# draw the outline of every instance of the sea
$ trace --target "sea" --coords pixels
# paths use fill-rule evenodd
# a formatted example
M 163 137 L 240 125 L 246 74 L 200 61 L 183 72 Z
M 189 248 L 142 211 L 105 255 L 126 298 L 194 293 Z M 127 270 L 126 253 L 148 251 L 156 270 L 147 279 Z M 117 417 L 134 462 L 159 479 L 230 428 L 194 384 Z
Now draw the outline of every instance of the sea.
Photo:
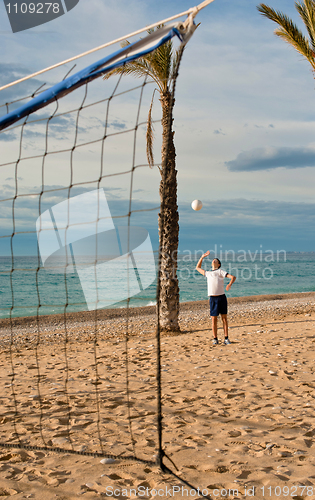
M 66 273 L 55 272 L 42 267 L 37 257 L 21 257 L 0 257 L 0 318 L 58 314 L 57 313 L 87 311 L 88 307 L 78 274 L 74 269 Z M 228 297 L 307 292 L 315 291 L 314 271 L 315 253 L 291 252 L 239 252 L 229 251 L 221 254 L 222 269 L 236 276 L 236 281 L 227 294 Z M 207 286 L 206 279 L 195 270 L 200 255 L 189 253 L 178 257 L 178 275 L 180 291 L 180 301 L 185 302 L 203 300 L 207 299 Z M 118 301 L 108 307 L 116 308 L 148 306 L 156 304 L 156 280 L 149 286 L 126 300 Z M 111 290 L 114 280 L 116 288 L 124 288 L 123 278 L 119 273 L 114 277 L 109 277 L 107 285 Z M 211 258 L 203 260 L 203 268 L 207 270 L 211 269 Z

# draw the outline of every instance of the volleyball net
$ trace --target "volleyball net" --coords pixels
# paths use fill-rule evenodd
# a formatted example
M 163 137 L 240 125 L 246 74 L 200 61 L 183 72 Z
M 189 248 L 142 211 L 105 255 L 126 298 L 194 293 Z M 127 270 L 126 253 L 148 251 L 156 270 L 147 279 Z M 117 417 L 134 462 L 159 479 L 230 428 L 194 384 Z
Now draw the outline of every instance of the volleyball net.
M 19 80 L 0 89 L 0 139 L 2 146 L 0 173 L 3 188 L 0 201 L 1 219 L 0 247 L 2 258 L 1 279 L 4 300 L 1 305 L 3 388 L 0 435 L 0 447 L 51 451 L 104 457 L 108 460 L 127 459 L 163 466 L 160 331 L 160 311 L 154 312 L 151 331 L 158 334 L 156 344 L 141 341 L 139 329 L 133 331 L 132 305 L 159 303 L 161 274 L 159 263 L 162 241 L 158 250 L 157 212 L 161 211 L 160 230 L 163 234 L 163 205 L 148 201 L 160 198 L 161 162 L 147 161 L 147 114 L 150 109 L 150 127 L 155 126 L 156 148 L 161 148 L 162 133 L 160 111 L 151 107 L 154 82 L 147 71 L 143 71 L 143 78 L 136 80 L 125 71 L 132 62 L 141 61 L 163 47 L 175 61 L 168 84 L 173 109 L 176 81 L 184 48 L 195 29 L 194 18 L 201 8 L 214 0 L 210 0 L 173 18 L 189 14 L 185 21 L 160 22 L 149 27 L 149 34 L 88 65 L 74 58 Z M 149 228 L 156 225 L 156 235 L 149 234 Z M 84 60 L 96 57 L 89 52 L 84 54 Z M 80 367 L 77 360 L 84 352 L 84 361 Z M 105 314 L 108 307 L 116 307 L 115 312 Z M 113 365 L 121 367 L 113 376 Z M 75 70 L 74 61 L 83 67 Z M 170 122 L 167 129 L 172 134 Z

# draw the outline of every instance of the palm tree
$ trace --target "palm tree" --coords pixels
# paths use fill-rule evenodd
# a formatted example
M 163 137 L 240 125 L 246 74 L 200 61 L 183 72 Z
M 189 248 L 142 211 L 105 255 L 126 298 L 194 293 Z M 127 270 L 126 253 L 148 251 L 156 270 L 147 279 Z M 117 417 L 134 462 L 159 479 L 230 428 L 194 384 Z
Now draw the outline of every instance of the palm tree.
M 277 28 L 274 33 L 291 45 L 310 62 L 313 71 L 315 71 L 315 0 L 303 0 L 303 2 L 295 2 L 295 6 L 306 27 L 309 38 L 307 38 L 291 19 L 286 15 L 279 11 L 276 11 L 270 7 L 263 3 L 257 6 L 258 11 L 264 16 L 278 24 L 280 28 Z
M 173 47 L 172 41 L 168 41 L 151 53 L 114 70 L 103 78 L 108 78 L 114 74 L 131 75 L 140 78 L 146 77 L 152 79 L 155 83 L 159 92 L 162 111 L 162 135 L 161 164 L 159 168 L 161 175 L 160 189 L 161 211 L 158 216 L 158 221 L 160 245 L 160 287 L 159 312 L 161 328 L 168 331 L 175 331 L 179 330 L 178 318 L 179 314 L 179 290 L 177 274 L 177 258 L 179 235 L 179 220 L 177 200 L 177 186 L 176 155 L 174 142 L 173 115 L 174 100 L 172 96 L 171 84 L 176 71 L 179 54 Z M 152 113 L 153 97 L 152 99 L 148 118 L 146 139 L 147 143 L 147 156 L 150 167 L 154 165 L 152 144 L 153 140 Z M 129 45 L 128 40 L 123 45 Z

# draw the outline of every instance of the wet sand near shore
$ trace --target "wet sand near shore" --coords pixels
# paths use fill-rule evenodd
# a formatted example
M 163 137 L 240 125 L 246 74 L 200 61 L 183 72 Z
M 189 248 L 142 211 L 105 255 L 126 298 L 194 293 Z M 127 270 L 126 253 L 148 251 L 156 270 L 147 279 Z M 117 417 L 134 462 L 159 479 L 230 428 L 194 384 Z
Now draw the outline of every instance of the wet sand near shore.
M 46 499 L 107 498 L 202 498 L 201 492 L 211 498 L 315 498 L 315 443 L 314 402 L 315 293 L 299 294 L 229 299 L 230 337 L 232 345 L 224 346 L 222 327 L 218 330 L 219 346 L 213 346 L 207 301 L 181 304 L 181 332 L 176 334 L 163 333 L 161 341 L 163 432 L 164 463 L 196 488 L 195 492 L 170 475 L 161 473 L 155 463 L 157 438 L 156 425 L 156 356 L 154 307 L 131 310 L 128 320 L 129 341 L 125 343 L 126 317 L 124 310 L 98 311 L 97 329 L 91 313 L 68 315 L 65 330 L 62 316 L 40 318 L 38 329 L 35 318 L 16 319 L 11 332 L 7 320 L 2 320 L 0 326 L 1 363 L 0 374 L 3 391 L 0 397 L 0 442 L 18 443 L 16 431 L 25 444 L 94 452 L 99 451 L 101 438 L 104 454 L 117 457 L 111 459 L 27 449 L 0 448 L 0 497 Z M 124 460 L 125 455 L 135 455 L 147 463 Z M 129 406 L 126 402 L 126 367 L 128 371 Z

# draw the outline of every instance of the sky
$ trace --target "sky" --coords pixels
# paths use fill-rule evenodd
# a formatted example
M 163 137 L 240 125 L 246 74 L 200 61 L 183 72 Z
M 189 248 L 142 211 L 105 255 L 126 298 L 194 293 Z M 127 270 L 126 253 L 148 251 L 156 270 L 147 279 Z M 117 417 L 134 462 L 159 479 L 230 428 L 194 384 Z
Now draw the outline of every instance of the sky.
M 260 15 L 256 8 L 258 0 L 216 0 L 197 15 L 196 22 L 200 24 L 186 47 L 177 83 L 174 122 L 178 177 L 178 198 L 180 221 L 180 252 L 200 250 L 217 247 L 236 250 L 260 250 L 313 251 L 315 239 L 315 205 L 314 196 L 315 174 L 315 84 L 310 65 L 297 52 L 275 36 L 273 23 Z M 13 34 L 2 2 L 0 5 L 0 85 L 4 84 L 115 39 L 194 6 L 190 0 L 81 0 L 70 12 L 48 23 Z M 16 202 L 17 231 L 26 232 L 15 239 L 15 250 L 18 255 L 35 253 L 36 242 L 35 225 L 37 216 L 30 196 Z M 143 168 L 134 181 L 133 200 L 135 208 L 151 208 L 159 205 L 159 173 L 157 169 Z M 128 209 L 129 186 L 120 179 L 113 177 L 103 182 L 112 215 L 118 214 L 122 207 Z M 41 180 L 41 161 L 37 159 L 18 168 L 19 193 L 38 193 Z M 110 122 L 113 131 L 124 130 L 134 113 L 129 106 L 138 102 L 133 94 L 128 103 L 123 97 L 111 110 Z M 62 157 L 55 156 L 61 160 L 47 166 L 45 182 L 48 187 L 69 185 L 69 173 L 62 165 Z M 120 144 L 116 136 L 109 154 L 111 173 L 132 154 L 132 140 Z M 16 172 L 10 167 L 0 169 L 1 199 L 13 197 Z M 155 248 L 157 244 L 157 211 L 140 213 L 134 221 L 148 229 Z M 269 5 L 286 13 L 303 29 L 303 24 L 299 18 L 293 1 L 271 0 Z M 9 131 L 0 141 L 1 163 L 18 154 Z M 1 213 L 1 235 L 12 234 L 12 207 L 3 201 Z M 55 139 L 71 143 L 73 137 L 69 131 L 69 123 L 60 116 L 56 121 Z M 44 151 L 43 139 L 35 126 L 28 132 L 34 154 Z M 91 146 L 84 159 L 91 174 L 98 151 Z M 65 191 L 46 197 L 42 205 L 46 208 L 62 200 Z M 0 91 L 0 105 L 17 97 L 19 90 Z M 85 117 L 90 132 L 96 131 L 99 118 L 96 111 L 94 117 Z M 7 237 L 0 242 L 0 251 L 3 255 L 11 253 Z M 144 133 L 141 128 L 139 143 L 143 149 L 139 153 L 139 162 L 144 162 Z M 28 92 L 44 81 L 39 77 L 31 84 L 24 84 L 23 91 Z M 191 209 L 191 203 L 196 198 L 203 202 L 203 210 L 196 212 Z M 110 53 L 107 49 L 87 58 L 87 64 Z M 160 115 L 159 100 L 155 97 L 154 116 L 157 121 Z M 155 159 L 159 156 L 160 139 L 157 125 Z M 76 180 L 89 182 L 86 174 L 81 169 Z M 48 74 L 47 83 L 55 83 L 57 76 Z M 149 106 L 151 91 L 145 95 Z M 106 82 L 110 90 L 114 83 Z M 142 114 L 144 122 L 147 107 Z

